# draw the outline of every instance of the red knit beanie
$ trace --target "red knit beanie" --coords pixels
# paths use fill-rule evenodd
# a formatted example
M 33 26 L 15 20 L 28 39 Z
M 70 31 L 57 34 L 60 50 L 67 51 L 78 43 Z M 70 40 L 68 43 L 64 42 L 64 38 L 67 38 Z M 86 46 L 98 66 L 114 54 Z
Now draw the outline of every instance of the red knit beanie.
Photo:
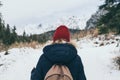
M 68 28 L 64 25 L 60 25 L 56 30 L 53 37 L 53 39 L 54 43 L 56 40 L 63 39 L 67 41 L 68 43 L 70 40 L 70 33 Z

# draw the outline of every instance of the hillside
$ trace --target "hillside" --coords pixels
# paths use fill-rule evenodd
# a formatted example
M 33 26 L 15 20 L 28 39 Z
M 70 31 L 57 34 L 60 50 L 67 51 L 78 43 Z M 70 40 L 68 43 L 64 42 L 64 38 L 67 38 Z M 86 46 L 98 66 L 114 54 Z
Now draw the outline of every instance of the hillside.
M 68 9 L 64 9 L 64 6 L 65 4 L 61 6 L 62 5 L 58 6 L 59 5 L 55 4 L 59 8 L 63 8 L 64 10 L 63 11 L 61 15 L 59 13 L 63 10 L 54 11 L 54 9 L 58 9 L 54 5 L 54 8 L 49 9 L 45 8 L 47 10 L 41 14 L 47 13 L 46 11 L 51 11 L 51 9 L 53 10 L 53 13 L 51 13 L 47 16 L 43 16 L 39 14 L 39 10 L 32 8 L 31 10 L 33 9 L 38 11 L 36 11 L 36 15 L 33 15 L 34 11 L 33 12 L 33 13 L 28 11 L 31 15 L 31 19 L 29 14 L 26 15 L 30 18 L 27 19 L 30 24 L 25 23 L 26 22 L 23 18 L 19 16 L 18 20 L 23 20 L 20 22 L 23 26 L 22 21 L 27 25 L 22 27 L 18 26 L 10 26 L 10 24 L 6 24 L 0 11 L 0 80 L 30 80 L 31 70 L 35 67 L 37 63 L 39 58 L 43 52 L 43 47 L 52 43 L 53 34 L 58 26 L 62 24 L 66 25 L 69 29 L 71 34 L 71 38 L 77 49 L 78 54 L 81 58 L 83 63 L 85 72 L 87 79 L 88 80 L 120 80 L 120 27 L 120 0 L 105 0 L 104 4 L 100 5 L 98 10 L 92 15 L 91 14 L 93 9 L 95 8 L 91 9 L 88 7 L 92 7 L 97 4 L 102 0 L 95 1 L 90 1 L 94 3 L 95 4 L 90 4 L 89 1 L 85 0 L 86 4 L 85 6 L 84 4 L 78 5 L 74 4 L 73 8 Z M 90 15 L 91 15 L 91 17 L 87 22 L 86 21 L 87 20 Z M 34 23 L 33 18 L 34 20 L 34 16 L 36 17 L 35 19 L 36 23 Z M 37 6 L 38 8 L 42 8 L 44 7 L 39 7 L 39 2 Z M 32 2 L 32 6 L 29 3 L 30 7 L 33 7 L 34 7 Z M 54 23 L 53 21 L 55 17 L 57 18 Z M 85 23 L 85 22 L 86 22 L 86 28 L 84 30 Z M 60 18 L 62 15 L 65 18 Z M 1 2 L 0 0 L 0 9 L 1 7 Z M 46 3 L 44 6 L 48 7 L 47 6 Z M 9 18 L 11 16 L 5 16 Z M 14 18 L 16 16 L 12 16 L 14 20 Z M 61 19 L 58 22 L 57 19 Z M 37 16 L 37 14 L 40 15 L 41 16 Z M 71 5 L 72 4 L 73 4 L 69 1 Z M 72 0 L 72 2 L 76 1 Z M 15 20 L 12 22 L 16 22 Z M 21 3 L 23 3 L 22 0 Z M 21 13 L 23 13 L 22 10 Z M 116 58 L 119 57 L 119 59 Z M 37 0 L 32 0 L 35 1 Z M 16 14 L 17 10 L 15 13 Z M 66 14 L 69 13 L 68 15 Z M 74 17 L 73 15 L 74 12 Z M 24 15 L 26 14 L 21 14 Z M 37 19 L 40 18 L 42 19 Z
M 94 28 L 98 28 L 99 29 L 99 33 L 101 34 L 105 34 L 111 32 L 115 33 L 116 34 L 120 34 L 120 0 L 105 0 L 104 4 L 99 6 L 99 8 L 97 12 L 91 16 L 91 18 L 87 21 L 86 25 L 86 29 Z
M 75 29 L 79 30 L 83 28 L 81 27 L 85 27 L 81 25 L 81 20 L 80 22 L 81 19 L 79 17 L 75 16 L 68 16 L 70 17 L 59 18 L 61 19 L 57 18 L 59 19 L 53 23 L 47 22 L 49 23 L 45 23 L 33 24 L 32 23 L 24 26 L 25 27 L 18 27 L 16 28 L 16 32 L 18 35 L 22 35 L 24 32 L 25 31 L 27 35 L 32 35 L 37 34 L 40 35 L 38 34 L 43 34 L 43 33 L 55 30 L 58 26 L 62 25 L 66 25 L 69 29 L 74 29 L 75 31 Z
M 38 40 L 42 38 L 43 38 L 43 35 L 45 37 L 46 41 L 51 40 L 52 40 L 54 32 L 56 31 L 54 30 L 46 32 L 45 32 L 41 34 L 36 34 L 37 37 L 38 35 Z M 71 38 L 75 38 L 75 36 L 73 35 L 79 34 L 81 30 L 75 29 L 69 29 L 71 34 Z M 34 36 L 34 35 L 33 34 L 33 36 Z
M 76 38 L 77 37 L 73 35 L 78 35 L 79 32 L 80 34 L 81 29 L 80 31 L 80 27 L 79 25 L 80 19 L 74 16 L 68 18 L 64 20 L 64 18 L 62 21 L 52 25 L 41 24 L 37 25 L 28 25 L 24 27 L 21 28 L 20 26 L 19 28 L 15 26 L 11 27 L 9 24 L 5 24 L 3 18 L 2 20 L 2 16 L 0 16 L 0 49 L 5 47 L 7 46 L 8 47 L 12 45 L 13 44 L 18 43 L 16 44 L 23 43 L 30 43 L 34 41 L 40 43 L 44 43 L 49 40 L 51 40 L 54 32 L 57 27 L 61 25 L 66 24 L 70 30 L 71 34 L 71 38 L 74 38 L 72 37 Z
M 98 36 L 98 38 L 89 39 L 91 38 L 83 38 L 79 40 L 81 41 L 76 42 L 77 45 L 78 55 L 80 55 L 82 59 L 83 65 L 84 63 L 84 68 L 87 79 L 88 80 L 120 80 L 120 75 L 119 77 L 120 71 L 117 70 L 117 68 L 113 62 L 113 58 L 114 58 L 119 55 L 119 50 L 120 48 L 115 46 L 119 43 L 115 40 L 120 38 L 120 36 L 116 37 L 114 38 L 116 39 L 104 40 L 100 40 Z M 3 54 L 6 52 L 0 52 L 0 79 L 5 80 L 30 80 L 30 75 L 32 68 L 36 66 L 38 60 L 40 55 L 43 53 L 42 49 L 43 49 L 42 45 L 40 48 L 36 49 L 24 47 L 25 48 L 15 48 L 8 50 L 9 54 L 7 55 Z M 102 43 L 104 43 L 104 45 L 102 46 L 99 45 Z M 98 42 L 98 44 L 94 43 L 97 42 Z M 48 44 L 47 42 L 46 45 Z M 102 39 L 102 36 L 101 37 Z

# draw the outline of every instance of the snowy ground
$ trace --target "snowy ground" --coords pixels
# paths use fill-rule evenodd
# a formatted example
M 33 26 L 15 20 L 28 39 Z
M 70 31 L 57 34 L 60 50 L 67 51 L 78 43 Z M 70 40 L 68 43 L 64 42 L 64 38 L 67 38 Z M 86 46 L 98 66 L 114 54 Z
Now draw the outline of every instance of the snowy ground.
M 117 43 L 116 42 L 112 44 L 111 45 L 112 41 L 109 40 L 109 42 L 110 44 L 100 47 L 99 45 L 101 42 L 99 41 L 99 44 L 93 44 L 95 43 L 93 42 L 98 41 L 98 39 L 91 40 L 89 39 L 83 39 L 77 42 L 77 46 L 78 54 L 81 56 L 83 64 L 84 64 L 85 73 L 87 78 L 87 80 L 120 80 L 120 71 L 118 71 L 115 67 L 113 63 L 113 58 L 119 55 L 119 49 L 120 47 L 116 47 Z M 30 80 L 30 73 L 33 67 L 36 66 L 38 60 L 40 55 L 42 54 L 42 48 L 37 49 L 27 48 L 14 48 L 9 50 L 9 53 L 11 54 L 5 55 L 3 54 L 6 52 L 1 52 L 0 55 L 0 80 Z M 106 43 L 105 40 L 104 43 Z

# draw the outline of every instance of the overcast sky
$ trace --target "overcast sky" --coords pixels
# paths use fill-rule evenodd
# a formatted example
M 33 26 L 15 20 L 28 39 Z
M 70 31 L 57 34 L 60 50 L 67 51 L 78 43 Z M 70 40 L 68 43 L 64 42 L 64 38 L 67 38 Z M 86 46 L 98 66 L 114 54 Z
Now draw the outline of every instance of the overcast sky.
M 54 22 L 58 19 L 62 17 L 71 16 L 75 16 L 79 17 L 84 21 L 86 21 L 91 15 L 91 14 L 95 13 L 98 8 L 99 5 L 103 3 L 104 0 L 1 0 L 0 1 L 2 1 L 3 7 L 2 5 L 1 10 L 3 17 L 3 18 L 5 21 L 5 22 L 10 24 L 11 26 L 16 25 L 17 27 L 24 26 L 30 24 L 38 24 L 43 22 L 46 23 L 50 23 L 50 21 L 52 21 Z

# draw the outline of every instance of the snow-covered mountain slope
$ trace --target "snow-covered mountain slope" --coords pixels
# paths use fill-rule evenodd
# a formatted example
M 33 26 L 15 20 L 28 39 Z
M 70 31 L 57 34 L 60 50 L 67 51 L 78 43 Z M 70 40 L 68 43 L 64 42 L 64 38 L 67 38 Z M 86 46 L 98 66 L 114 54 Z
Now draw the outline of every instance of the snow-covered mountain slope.
M 119 77 L 120 71 L 116 70 L 113 62 L 113 58 L 118 55 L 120 47 L 116 47 L 117 43 L 117 41 L 113 40 L 104 41 L 99 41 L 99 39 L 98 38 L 94 39 L 91 40 L 91 39 L 84 38 L 77 42 L 76 41 L 77 45 L 78 55 L 80 55 L 82 59 L 83 65 L 84 63 L 84 68 L 87 79 L 88 80 L 120 80 L 120 75 Z M 43 47 L 42 47 L 38 49 L 26 48 L 14 48 L 9 50 L 9 53 L 11 54 L 5 55 L 3 54 L 6 52 L 1 52 L 0 55 L 0 80 L 30 80 L 30 76 L 32 68 L 35 67 L 41 54 L 43 53 L 42 51 Z M 108 42 L 110 43 L 103 46 L 100 46 L 98 45 L 102 42 L 104 43 Z M 98 43 L 99 44 L 95 44 L 96 40 Z
M 96 11 L 96 13 L 94 13 L 91 17 L 86 23 L 86 28 L 85 26 L 86 29 L 95 28 L 97 25 L 97 23 L 101 17 L 102 16 L 106 14 L 107 12 L 108 14 L 108 11 L 104 9 L 98 9 L 100 10 Z
M 23 27 L 17 27 L 17 30 L 16 31 L 18 35 L 22 35 L 25 30 L 26 34 L 30 35 L 31 34 L 40 34 L 48 31 L 55 30 L 58 26 L 62 25 L 66 25 L 68 28 L 73 29 L 83 29 L 85 23 L 81 23 L 81 19 L 77 18 L 79 17 L 73 16 L 71 17 L 67 17 L 61 18 L 54 23 L 43 23 L 45 22 L 38 24 L 30 24 Z

